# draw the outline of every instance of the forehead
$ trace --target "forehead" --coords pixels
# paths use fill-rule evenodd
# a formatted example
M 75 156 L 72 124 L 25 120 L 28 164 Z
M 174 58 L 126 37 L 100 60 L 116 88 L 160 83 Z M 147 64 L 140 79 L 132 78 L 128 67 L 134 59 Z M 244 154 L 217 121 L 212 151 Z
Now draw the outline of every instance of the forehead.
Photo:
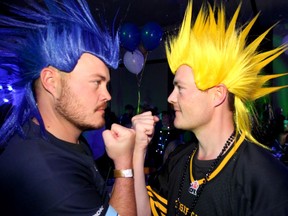
M 85 54 L 82 54 L 77 63 L 75 67 L 72 72 L 72 74 L 76 74 L 84 77 L 99 76 L 100 76 L 108 80 L 110 79 L 109 70 L 105 63 L 100 59 L 97 57 L 93 55 L 88 53 L 83 53 Z
M 174 84 L 182 83 L 193 84 L 195 85 L 194 76 L 192 68 L 186 65 L 182 65 L 177 69 L 174 79 Z

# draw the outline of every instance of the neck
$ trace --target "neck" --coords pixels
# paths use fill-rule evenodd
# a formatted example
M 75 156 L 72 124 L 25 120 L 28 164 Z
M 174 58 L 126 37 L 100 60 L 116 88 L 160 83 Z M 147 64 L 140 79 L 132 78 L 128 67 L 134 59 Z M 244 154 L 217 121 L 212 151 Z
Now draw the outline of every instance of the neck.
M 77 130 L 75 130 L 71 127 L 68 128 L 68 127 L 60 122 L 56 123 L 58 124 L 53 124 L 49 121 L 45 121 L 45 119 L 43 119 L 45 128 L 45 130 L 52 134 L 54 136 L 64 141 L 72 143 L 79 144 L 79 137 L 81 133 L 81 131 Z M 36 118 L 31 119 L 34 123 L 39 125 L 39 123 Z M 74 131 L 74 133 L 71 132 Z
M 212 133 L 211 132 L 211 136 L 209 133 L 204 134 L 207 136 L 203 137 L 197 137 L 199 142 L 199 148 L 197 156 L 197 159 L 202 160 L 211 160 L 216 159 L 221 152 L 227 141 L 230 137 L 234 130 L 234 128 L 230 128 L 232 129 L 225 131 L 227 132 L 219 133 L 214 133 L 214 137 Z M 222 153 L 226 154 L 224 153 L 230 148 L 228 148 Z M 209 134 L 209 136 L 206 135 Z

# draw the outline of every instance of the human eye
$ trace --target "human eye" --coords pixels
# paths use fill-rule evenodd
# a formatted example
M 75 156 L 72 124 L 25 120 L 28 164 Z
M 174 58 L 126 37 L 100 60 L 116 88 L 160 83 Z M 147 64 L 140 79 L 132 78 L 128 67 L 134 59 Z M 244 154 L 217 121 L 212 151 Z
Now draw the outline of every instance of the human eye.
M 95 80 L 94 82 L 96 87 L 100 86 L 101 82 L 101 80 Z
M 179 93 L 181 93 L 183 90 L 184 89 L 181 85 L 177 85 L 176 88 L 177 88 Z

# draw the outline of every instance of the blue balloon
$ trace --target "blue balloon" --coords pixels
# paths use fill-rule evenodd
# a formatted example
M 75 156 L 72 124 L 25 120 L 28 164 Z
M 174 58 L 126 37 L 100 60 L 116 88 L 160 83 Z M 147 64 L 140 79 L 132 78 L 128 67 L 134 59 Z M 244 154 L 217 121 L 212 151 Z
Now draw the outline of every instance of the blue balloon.
M 148 22 L 150 23 L 145 24 L 142 29 L 141 32 L 141 37 L 142 43 L 144 47 L 147 51 L 150 51 L 158 47 L 162 39 L 163 33 L 162 29 L 157 23 L 153 22 Z
M 126 49 L 131 52 L 135 50 L 138 46 L 141 40 L 141 35 L 139 29 L 135 24 L 131 23 L 125 23 L 120 27 L 119 32 L 120 44 Z

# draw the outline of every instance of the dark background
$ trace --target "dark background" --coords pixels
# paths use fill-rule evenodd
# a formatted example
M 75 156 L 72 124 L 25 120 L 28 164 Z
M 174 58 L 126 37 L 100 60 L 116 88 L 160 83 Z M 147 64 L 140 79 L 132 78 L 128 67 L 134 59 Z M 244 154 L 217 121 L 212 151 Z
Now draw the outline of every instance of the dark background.
M 164 47 L 162 41 L 158 47 L 148 53 L 147 60 L 144 67 L 142 80 L 140 84 L 138 78 L 127 70 L 121 62 L 119 69 L 111 72 L 111 82 L 110 89 L 112 97 L 112 101 L 110 104 L 112 110 L 118 115 L 124 112 L 124 108 L 126 104 L 131 104 L 136 107 L 138 104 L 138 92 L 140 91 L 141 95 L 140 102 L 149 104 L 158 108 L 160 111 L 169 109 L 167 98 L 173 87 L 172 82 L 173 76 L 170 72 L 166 59 Z M 96 18 L 104 14 L 108 22 L 112 22 L 117 12 L 116 24 L 120 25 L 127 22 L 134 23 L 140 28 L 150 21 L 155 22 L 159 24 L 164 32 L 163 39 L 164 41 L 166 35 L 177 30 L 182 20 L 187 4 L 188 0 L 87 0 L 93 14 Z M 288 35 L 288 0 L 242 0 L 242 8 L 239 17 L 239 22 L 243 24 L 248 21 L 260 11 L 260 16 L 251 33 L 252 37 L 258 35 L 275 23 L 279 21 L 281 28 L 277 33 L 281 32 L 279 37 L 273 30 L 268 36 L 261 45 L 263 49 L 270 49 L 273 45 L 276 36 L 280 38 L 284 35 Z M 223 4 L 226 6 L 228 19 L 234 12 L 240 2 L 239 0 L 216 0 L 212 1 L 198 0 L 193 0 L 193 6 L 194 14 L 198 11 L 203 2 L 207 2 L 218 5 Z M 31 0 L 1 0 L 1 3 L 17 4 L 23 7 L 27 7 L 27 3 Z M 275 66 L 269 65 L 267 68 L 270 74 L 275 72 Z M 0 4 L 0 10 L 2 14 L 7 13 L 5 5 Z M 122 48 L 120 56 L 122 60 L 126 50 Z M 288 113 L 288 106 L 286 102 L 285 114 Z M 287 66 L 287 55 L 283 58 Z M 278 99 L 273 100 L 276 104 Z M 41 2 L 43 0 L 35 0 Z

